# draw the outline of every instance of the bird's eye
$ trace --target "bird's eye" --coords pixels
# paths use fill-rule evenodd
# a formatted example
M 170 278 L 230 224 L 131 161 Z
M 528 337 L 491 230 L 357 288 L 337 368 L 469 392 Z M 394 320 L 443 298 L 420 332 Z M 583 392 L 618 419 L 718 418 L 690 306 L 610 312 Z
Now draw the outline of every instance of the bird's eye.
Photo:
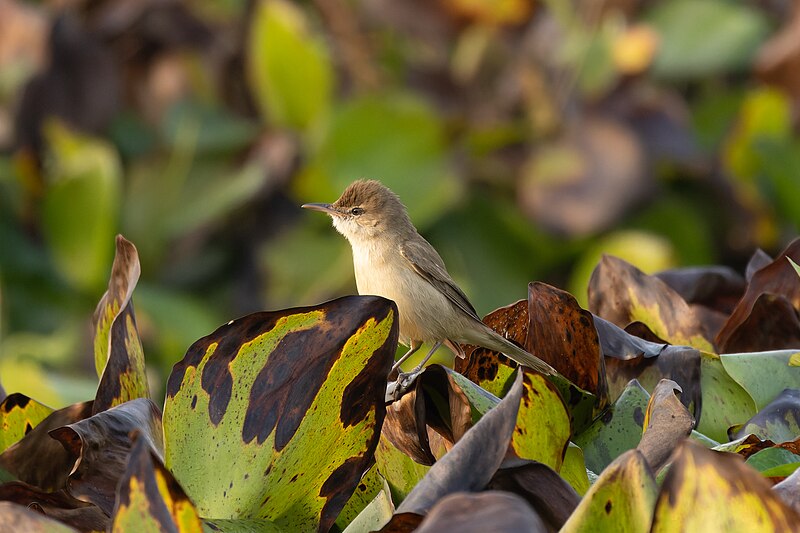
M 360 207 L 355 207 L 350 210 L 350 214 L 354 216 L 358 216 L 363 214 L 364 213 L 364 209 Z

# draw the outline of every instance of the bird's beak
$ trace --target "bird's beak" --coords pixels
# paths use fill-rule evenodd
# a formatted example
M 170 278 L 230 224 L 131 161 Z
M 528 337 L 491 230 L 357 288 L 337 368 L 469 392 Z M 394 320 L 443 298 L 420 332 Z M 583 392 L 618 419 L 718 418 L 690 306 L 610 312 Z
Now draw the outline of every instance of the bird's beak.
M 337 210 L 333 208 L 332 204 L 318 203 L 308 203 L 301 206 L 303 208 L 322 212 L 332 216 L 336 216 L 340 214 Z

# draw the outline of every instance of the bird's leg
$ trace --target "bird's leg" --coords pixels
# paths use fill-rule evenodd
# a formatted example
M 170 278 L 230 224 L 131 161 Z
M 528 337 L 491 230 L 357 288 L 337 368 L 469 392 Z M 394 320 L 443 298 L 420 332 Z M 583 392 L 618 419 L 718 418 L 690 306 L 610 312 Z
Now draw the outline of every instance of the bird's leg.
M 419 341 L 412 340 L 409 346 L 409 350 L 397 361 L 395 363 L 391 369 L 390 374 L 396 370 L 399 369 L 400 365 L 404 362 L 420 348 L 423 342 Z
M 431 348 L 425 357 L 409 374 L 413 375 L 419 373 L 423 368 L 428 361 L 438 349 L 442 345 L 442 341 L 437 341 Z

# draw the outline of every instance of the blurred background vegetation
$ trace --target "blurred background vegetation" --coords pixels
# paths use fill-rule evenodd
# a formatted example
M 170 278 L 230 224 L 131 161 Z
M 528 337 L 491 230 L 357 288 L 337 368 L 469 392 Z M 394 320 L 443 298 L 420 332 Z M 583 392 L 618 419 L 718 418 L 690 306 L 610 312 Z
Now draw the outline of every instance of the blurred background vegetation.
M 117 231 L 137 244 L 143 276 L 134 295 L 138 323 L 156 388 L 192 342 L 230 319 L 254 311 L 314 304 L 355 290 L 348 246 L 324 217 L 300 211 L 300 203 L 333 201 L 347 184 L 358 177 L 379 178 L 402 196 L 420 230 L 437 248 L 481 315 L 526 296 L 526 282 L 540 279 L 568 289 L 584 302 L 587 279 L 602 252 L 622 256 L 648 272 L 681 265 L 723 263 L 741 269 L 756 246 L 773 253 L 797 232 L 800 221 L 800 154 L 796 112 L 800 97 L 800 8 L 791 0 L 307 0 L 192 0 L 0 0 L 0 374 L 6 389 L 24 392 L 54 406 L 92 397 L 94 386 L 89 328 L 91 314 L 106 286 Z

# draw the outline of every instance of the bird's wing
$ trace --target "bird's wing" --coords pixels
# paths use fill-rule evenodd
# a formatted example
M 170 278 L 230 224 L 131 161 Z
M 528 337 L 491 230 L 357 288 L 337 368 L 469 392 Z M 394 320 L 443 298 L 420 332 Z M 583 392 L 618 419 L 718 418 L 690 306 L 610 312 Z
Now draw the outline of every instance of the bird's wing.
M 440 257 L 433 247 L 423 239 L 417 241 L 406 241 L 400 245 L 400 253 L 411 265 L 415 271 L 443 294 L 455 305 L 477 321 L 481 321 L 472 305 L 463 292 L 450 277 Z

